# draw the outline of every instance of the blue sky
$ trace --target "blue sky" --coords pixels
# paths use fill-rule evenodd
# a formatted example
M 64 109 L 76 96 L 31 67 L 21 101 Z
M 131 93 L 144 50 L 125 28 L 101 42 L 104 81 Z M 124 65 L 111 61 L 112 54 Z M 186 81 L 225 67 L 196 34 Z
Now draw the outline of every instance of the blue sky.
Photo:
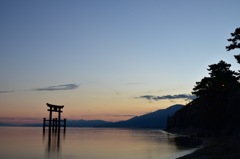
M 42 118 L 46 113 L 45 103 L 65 105 L 67 118 L 80 119 L 78 118 L 95 119 L 118 120 L 163 108 L 178 103 L 187 104 L 186 98 L 172 98 L 161 100 L 148 100 L 139 97 L 148 95 L 155 97 L 177 96 L 191 93 L 196 81 L 200 81 L 208 73 L 206 69 L 209 65 L 222 60 L 232 64 L 234 70 L 239 68 L 233 57 L 233 52 L 226 52 L 225 47 L 228 43 L 227 39 L 234 30 L 240 26 L 239 16 L 239 8 L 240 2 L 236 0 L 204 0 L 200 1 L 188 0 L 179 1 L 175 0 L 166 1 L 160 0 L 105 0 L 39 1 L 25 0 L 21 1 L 13 0 L 1 0 L 0 5 L 0 93 L 0 115 L 1 119 L 31 117 Z M 14 111 L 23 108 L 18 115 Z

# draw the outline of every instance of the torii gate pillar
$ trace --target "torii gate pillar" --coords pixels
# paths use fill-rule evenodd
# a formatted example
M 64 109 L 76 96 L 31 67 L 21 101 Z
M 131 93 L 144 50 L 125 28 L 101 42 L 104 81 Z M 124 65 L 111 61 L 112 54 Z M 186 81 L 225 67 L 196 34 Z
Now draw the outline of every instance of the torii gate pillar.
M 46 118 L 43 119 L 43 131 L 45 132 L 46 121 L 49 121 L 48 125 L 49 129 L 49 132 L 50 134 L 52 127 L 54 131 L 54 126 L 56 130 L 57 126 L 59 131 L 60 130 L 61 122 L 61 115 L 62 111 L 61 109 L 65 106 L 54 105 L 47 103 L 47 107 L 49 107 L 48 112 L 49 110 L 49 120 L 46 120 Z M 58 118 L 53 120 L 52 117 L 52 112 L 58 112 Z M 66 128 L 66 119 L 63 120 L 64 124 L 64 132 Z

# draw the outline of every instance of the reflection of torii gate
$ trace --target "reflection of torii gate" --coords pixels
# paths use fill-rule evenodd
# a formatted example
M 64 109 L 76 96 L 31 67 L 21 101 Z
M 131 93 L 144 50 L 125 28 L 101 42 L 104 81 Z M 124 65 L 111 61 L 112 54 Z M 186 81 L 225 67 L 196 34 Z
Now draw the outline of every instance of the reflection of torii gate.
M 47 104 L 48 108 L 49 106 L 48 112 L 49 110 L 49 120 L 46 120 L 46 118 L 43 119 L 43 130 L 45 133 L 45 126 L 47 126 L 49 127 L 49 133 L 51 133 L 51 128 L 54 132 L 54 128 L 56 132 L 57 128 L 58 128 L 58 132 L 59 130 L 60 132 L 61 122 L 63 122 L 64 131 L 65 133 L 66 127 L 66 119 L 62 120 L 61 121 L 61 116 L 62 110 L 61 110 L 64 106 L 53 105 L 48 103 Z M 58 118 L 56 118 L 52 119 L 52 112 L 58 112 Z M 48 121 L 48 126 L 46 123 L 46 121 Z

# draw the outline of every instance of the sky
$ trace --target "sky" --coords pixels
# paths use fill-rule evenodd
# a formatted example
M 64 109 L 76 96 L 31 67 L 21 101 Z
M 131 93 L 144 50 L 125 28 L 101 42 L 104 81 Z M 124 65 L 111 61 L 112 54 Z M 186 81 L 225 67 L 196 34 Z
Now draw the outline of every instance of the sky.
M 239 12 L 240 0 L 234 0 L 167 0 L 54 0 L 50 1 L 44 0 L 0 0 L 0 123 L 29 123 L 42 122 L 43 117 L 48 117 L 46 102 L 57 105 L 64 105 L 62 117 L 72 121 L 80 119 L 91 120 L 99 119 L 109 121 L 125 120 L 129 118 L 169 107 L 175 104 L 186 104 L 194 98 L 191 93 L 196 82 L 201 80 L 204 76 L 208 76 L 207 66 L 223 60 L 231 64 L 233 70 L 238 70 L 239 66 L 233 56 L 236 52 L 227 52 L 225 48 L 229 43 L 230 33 L 240 26 Z

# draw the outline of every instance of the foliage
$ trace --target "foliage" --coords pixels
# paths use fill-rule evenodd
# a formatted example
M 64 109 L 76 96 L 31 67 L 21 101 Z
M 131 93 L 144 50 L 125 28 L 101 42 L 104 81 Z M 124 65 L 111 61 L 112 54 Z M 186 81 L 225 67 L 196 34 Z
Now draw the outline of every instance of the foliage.
M 222 61 L 221 61 L 217 64 L 213 64 L 208 66 L 210 67 L 206 70 L 210 71 L 210 77 L 204 77 L 200 82 L 196 82 L 196 86 L 193 88 L 193 92 L 191 92 L 197 96 L 197 97 L 201 97 L 212 94 L 217 94 L 221 92 L 227 92 L 231 91 L 231 89 L 238 85 L 239 74 L 237 72 L 230 70 L 230 68 L 231 64 L 227 64 L 226 62 Z
M 223 61 L 218 62 L 220 63 L 209 65 L 208 69 L 209 73 L 209 77 L 204 77 L 199 83 L 197 81 L 192 93 L 198 97 L 188 104 L 183 108 L 176 112 L 168 124 L 167 130 L 174 131 L 178 133 L 184 133 L 190 135 L 205 136 L 214 135 L 212 136 L 220 135 L 224 135 L 239 134 L 240 132 L 239 124 L 240 118 L 240 85 L 239 81 L 240 77 L 240 71 L 236 72 L 230 69 L 231 65 Z M 227 40 L 232 43 L 228 46 L 226 46 L 227 51 L 228 51 L 240 48 L 240 28 L 237 28 L 234 33 L 231 33 L 232 38 Z M 240 53 L 239 55 L 235 55 L 235 57 L 240 64 Z
M 232 43 L 228 46 L 226 46 L 227 51 L 233 50 L 237 48 L 240 48 L 240 28 L 236 28 L 234 33 L 231 33 L 232 38 L 229 38 L 228 41 Z M 240 64 L 240 54 L 238 55 L 236 55 L 234 56 L 239 64 Z

